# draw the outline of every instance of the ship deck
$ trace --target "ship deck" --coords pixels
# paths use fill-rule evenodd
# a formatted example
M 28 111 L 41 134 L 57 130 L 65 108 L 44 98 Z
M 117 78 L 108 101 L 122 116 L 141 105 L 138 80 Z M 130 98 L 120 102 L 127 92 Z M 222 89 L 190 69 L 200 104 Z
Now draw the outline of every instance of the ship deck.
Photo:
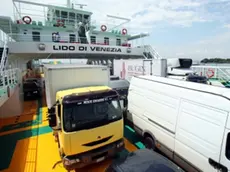
M 47 172 L 53 171 L 58 172 L 64 172 L 66 171 L 60 161 L 61 160 L 58 152 L 58 148 L 57 144 L 54 140 L 51 129 L 48 125 L 48 122 L 46 118 L 47 109 L 46 105 L 45 96 L 39 100 L 24 101 L 24 112 L 19 116 L 9 118 L 1 119 L 0 122 L 0 166 L 0 171 L 3 172 Z M 126 147 L 124 152 L 131 152 L 144 147 L 140 140 L 136 135 L 134 131 L 129 126 L 125 126 L 124 135 L 125 133 L 125 145 Z M 99 164 L 90 166 L 80 170 L 74 170 L 80 172 L 101 172 L 113 161 L 109 159 Z

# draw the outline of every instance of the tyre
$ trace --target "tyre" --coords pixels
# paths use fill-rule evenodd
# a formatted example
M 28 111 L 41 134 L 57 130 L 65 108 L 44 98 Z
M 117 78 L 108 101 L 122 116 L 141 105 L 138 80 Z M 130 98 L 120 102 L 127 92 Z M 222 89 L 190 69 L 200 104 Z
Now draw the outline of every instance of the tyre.
M 148 149 L 155 150 L 156 146 L 155 148 L 155 143 L 154 139 L 153 139 L 149 136 L 147 136 L 145 137 L 143 142 L 146 148 Z

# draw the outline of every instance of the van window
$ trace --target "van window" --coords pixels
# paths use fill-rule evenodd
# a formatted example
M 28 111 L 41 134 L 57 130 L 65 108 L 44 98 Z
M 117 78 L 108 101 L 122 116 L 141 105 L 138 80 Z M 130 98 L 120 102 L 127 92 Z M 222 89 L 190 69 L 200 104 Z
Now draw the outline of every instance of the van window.
M 225 154 L 228 160 L 230 160 L 230 133 L 228 133 L 227 138 L 226 147 Z

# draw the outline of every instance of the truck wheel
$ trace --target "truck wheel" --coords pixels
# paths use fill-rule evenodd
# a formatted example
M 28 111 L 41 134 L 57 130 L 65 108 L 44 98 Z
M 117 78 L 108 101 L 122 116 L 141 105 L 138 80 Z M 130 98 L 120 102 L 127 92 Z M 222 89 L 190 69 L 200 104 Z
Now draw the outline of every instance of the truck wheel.
M 147 149 L 155 150 L 155 142 L 151 137 L 147 136 L 144 138 L 144 144 Z

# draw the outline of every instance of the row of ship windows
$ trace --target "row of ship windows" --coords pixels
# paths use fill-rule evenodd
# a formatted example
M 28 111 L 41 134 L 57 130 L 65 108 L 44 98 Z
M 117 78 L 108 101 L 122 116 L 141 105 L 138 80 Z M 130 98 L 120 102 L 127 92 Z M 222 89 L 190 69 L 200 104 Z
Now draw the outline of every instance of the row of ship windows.
M 91 43 L 94 44 L 96 43 L 96 36 L 91 36 L 90 39 L 91 39 Z M 105 45 L 109 45 L 109 38 L 108 37 L 104 37 L 104 43 Z M 116 41 L 116 45 L 119 46 L 121 45 L 121 39 L 117 38 Z
M 38 42 L 40 42 L 40 32 L 32 32 L 32 35 L 33 41 Z M 59 42 L 60 40 L 60 36 L 58 32 L 57 33 L 53 33 L 52 36 L 52 41 L 55 42 Z M 74 34 L 69 34 L 69 42 L 76 42 L 76 35 Z M 90 39 L 92 44 L 96 44 L 97 43 L 96 40 L 96 36 L 91 36 Z M 109 39 L 108 37 L 104 37 L 104 43 L 105 45 L 109 45 Z M 119 46 L 121 45 L 121 39 L 116 39 L 116 45 Z

